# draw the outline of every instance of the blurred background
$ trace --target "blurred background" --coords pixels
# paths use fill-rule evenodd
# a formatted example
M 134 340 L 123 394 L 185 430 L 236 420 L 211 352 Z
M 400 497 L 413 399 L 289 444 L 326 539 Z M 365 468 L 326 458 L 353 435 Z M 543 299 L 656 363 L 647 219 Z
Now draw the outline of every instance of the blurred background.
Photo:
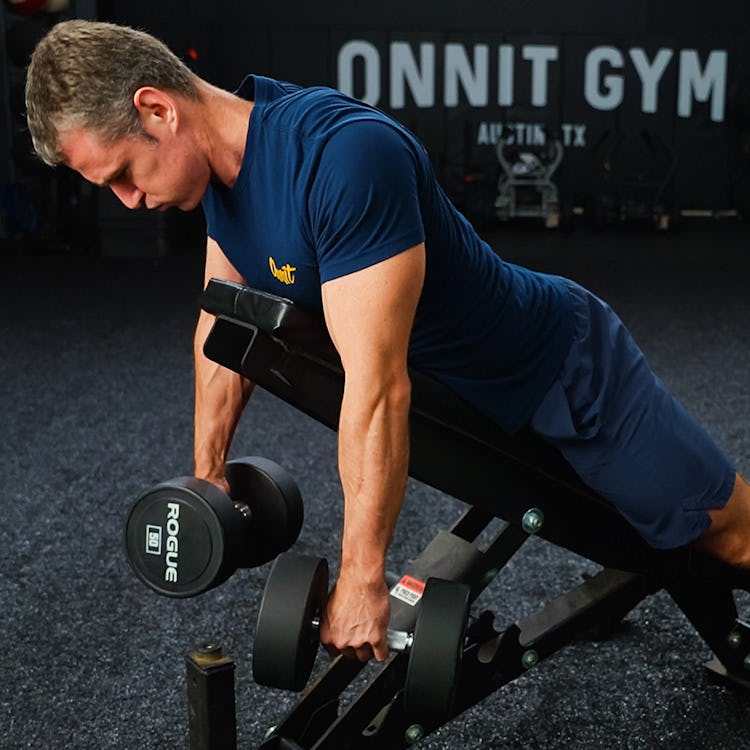
M 0 691 L 0 750 L 187 748 L 184 654 L 207 639 L 218 639 L 236 660 L 239 748 L 256 748 L 296 697 L 254 685 L 250 671 L 253 625 L 269 566 L 239 572 L 220 588 L 188 601 L 160 598 L 134 578 L 123 555 L 123 526 L 130 503 L 151 485 L 192 471 L 192 334 L 202 280 L 203 218 L 201 213 L 127 211 L 110 192 L 93 188 L 65 168 L 49 169 L 34 157 L 24 119 L 24 71 L 36 41 L 61 18 L 98 18 L 143 28 L 162 38 L 197 74 L 233 91 L 249 71 L 309 85 L 331 85 L 386 110 L 420 135 L 446 191 L 503 257 L 578 280 L 609 301 L 628 324 L 657 372 L 747 474 L 750 469 L 750 296 L 747 292 L 750 269 L 750 20 L 746 0 L 576 0 L 461 0 L 277 2 L 206 0 L 0 0 L 0 419 L 0 511 L 0 625 L 4 655 Z M 498 748 L 598 750 L 706 750 L 747 747 L 747 694 L 710 681 L 701 666 L 711 654 L 664 592 L 643 602 L 609 640 L 577 642 L 420 743 L 427 750 Z M 301 486 L 307 516 L 297 550 L 327 556 L 335 574 L 342 514 L 334 434 L 261 391 L 240 424 L 232 455 L 263 455 L 289 468 Z M 533 538 L 479 602 L 496 612 L 498 630 L 572 587 L 596 566 Z M 389 560 L 399 570 L 460 513 L 460 503 L 411 481 Z M 737 599 L 746 620 L 750 594 Z
M 485 229 L 522 221 L 567 231 L 581 224 L 603 229 L 637 225 L 658 231 L 675 231 L 687 217 L 746 217 L 750 211 L 750 22 L 742 0 L 664 2 L 583 0 L 570 5 L 546 0 L 533 3 L 472 0 L 460 6 L 441 0 L 370 4 L 339 1 L 270 3 L 187 0 L 3 0 L 1 22 L 4 51 L 0 73 L 0 239 L 63 246 L 70 251 L 120 255 L 181 253 L 201 231 L 200 217 L 129 215 L 106 193 L 93 191 L 64 169 L 49 171 L 32 156 L 23 116 L 24 70 L 36 40 L 60 18 L 79 16 L 135 25 L 158 35 L 201 76 L 232 91 L 249 71 L 308 85 L 331 85 L 388 111 L 420 136 L 450 197 Z

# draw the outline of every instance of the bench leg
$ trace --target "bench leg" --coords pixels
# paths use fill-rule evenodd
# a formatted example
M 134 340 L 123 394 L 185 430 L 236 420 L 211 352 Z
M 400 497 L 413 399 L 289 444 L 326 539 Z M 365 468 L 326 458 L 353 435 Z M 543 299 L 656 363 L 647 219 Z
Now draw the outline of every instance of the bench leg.
M 744 689 L 750 689 L 750 626 L 737 619 L 738 614 L 733 594 L 729 588 L 722 588 L 717 580 L 707 579 L 685 579 L 667 586 L 667 591 L 714 653 L 715 658 L 707 663 L 706 667 L 713 673 Z
M 643 576 L 605 568 L 574 589 L 553 601 L 536 613 L 518 622 L 501 632 L 479 640 L 465 656 L 462 684 L 459 694 L 464 700 L 459 710 L 464 710 L 524 673 L 574 640 L 602 627 L 607 628 L 617 623 L 642 600 L 657 589 Z

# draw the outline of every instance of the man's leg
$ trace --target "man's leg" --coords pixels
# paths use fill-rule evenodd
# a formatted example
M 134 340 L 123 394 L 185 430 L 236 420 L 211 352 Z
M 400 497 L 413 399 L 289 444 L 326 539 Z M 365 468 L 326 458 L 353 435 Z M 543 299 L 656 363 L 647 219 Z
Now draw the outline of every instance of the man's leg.
M 708 509 L 708 514 L 711 519 L 711 526 L 693 543 L 697 548 L 732 565 L 750 568 L 750 484 L 738 473 L 735 478 L 734 489 L 724 508 Z
M 532 418 L 530 428 L 560 451 L 584 482 L 608 500 L 631 523 L 649 545 L 657 549 L 672 549 L 700 543 L 696 549 L 733 566 L 750 562 L 750 489 L 745 481 L 738 478 L 735 467 L 703 427 L 681 405 L 654 374 L 626 328 L 607 305 L 577 285 L 570 286 L 576 312 L 576 335 L 563 368 Z

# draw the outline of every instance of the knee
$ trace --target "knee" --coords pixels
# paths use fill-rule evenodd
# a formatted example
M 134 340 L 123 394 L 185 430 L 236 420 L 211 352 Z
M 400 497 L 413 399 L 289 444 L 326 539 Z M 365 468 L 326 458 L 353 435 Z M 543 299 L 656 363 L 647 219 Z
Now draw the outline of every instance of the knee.
M 750 486 L 741 475 L 736 474 L 733 490 L 724 507 L 707 510 L 712 523 L 707 530 L 696 542 L 697 547 L 734 565 L 750 566 Z

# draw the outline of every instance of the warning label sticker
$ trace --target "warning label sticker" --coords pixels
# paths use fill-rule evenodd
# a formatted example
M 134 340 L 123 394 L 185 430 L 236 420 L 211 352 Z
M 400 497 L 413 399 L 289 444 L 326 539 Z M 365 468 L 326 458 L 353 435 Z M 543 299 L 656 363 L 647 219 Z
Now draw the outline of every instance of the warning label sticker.
M 391 590 L 390 595 L 404 602 L 409 605 L 414 606 L 418 603 L 422 596 L 425 587 L 425 583 L 405 574 Z

